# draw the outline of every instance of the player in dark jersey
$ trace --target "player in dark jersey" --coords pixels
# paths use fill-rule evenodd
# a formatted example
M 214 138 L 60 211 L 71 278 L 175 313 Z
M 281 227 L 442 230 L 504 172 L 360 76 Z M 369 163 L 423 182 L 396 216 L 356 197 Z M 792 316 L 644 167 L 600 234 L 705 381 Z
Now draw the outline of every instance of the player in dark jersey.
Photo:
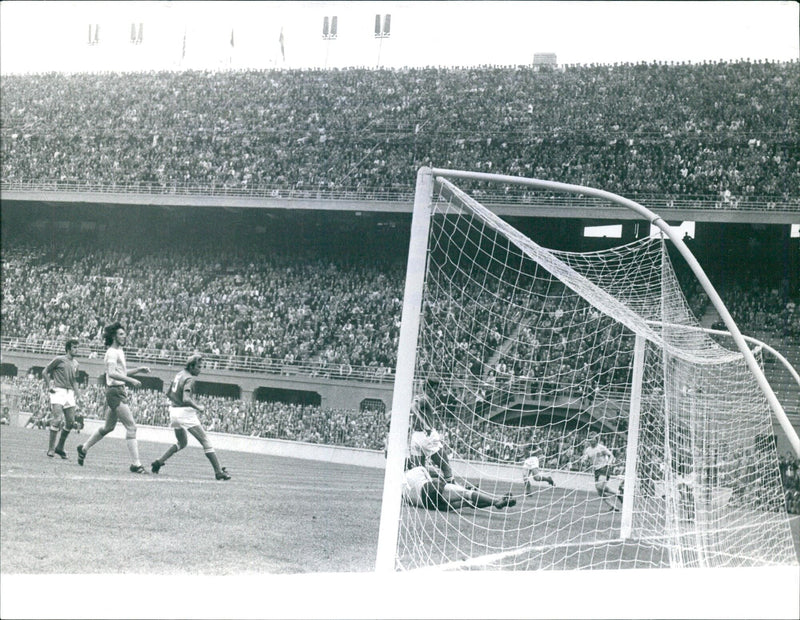
M 194 400 L 194 383 L 201 370 L 203 358 L 200 354 L 191 355 L 185 365 L 185 369 L 177 373 L 168 390 L 167 395 L 170 401 L 170 425 L 174 430 L 178 443 L 170 446 L 161 458 L 154 461 L 151 465 L 151 472 L 157 475 L 168 459 L 187 445 L 187 431 L 197 439 L 203 448 L 206 456 L 212 464 L 217 480 L 230 480 L 231 476 L 227 472 L 225 468 L 221 467 L 214 449 L 209 440 L 197 414 L 204 411 L 204 407 Z
M 75 358 L 78 346 L 78 339 L 68 339 L 65 344 L 65 354 L 55 357 L 45 368 L 42 374 L 45 390 L 49 396 L 51 408 L 49 444 L 47 454 L 48 458 L 58 454 L 63 460 L 68 458 L 64 449 L 66 440 L 74 424 L 74 415 L 76 410 L 78 390 L 77 375 L 78 362 Z

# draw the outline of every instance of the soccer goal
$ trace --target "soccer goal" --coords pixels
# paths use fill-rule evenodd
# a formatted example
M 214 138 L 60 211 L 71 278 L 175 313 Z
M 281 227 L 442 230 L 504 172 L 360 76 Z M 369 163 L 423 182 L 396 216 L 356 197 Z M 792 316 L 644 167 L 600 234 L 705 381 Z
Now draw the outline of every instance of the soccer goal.
M 763 373 L 760 349 L 750 349 L 689 249 L 656 214 L 628 199 L 597 189 L 509 176 L 423 168 L 418 174 L 388 447 L 377 562 L 377 570 L 507 570 L 797 566 L 780 477 L 772 421 L 775 415 L 799 455 L 800 442 Z M 580 194 L 627 207 L 659 228 L 662 234 L 603 251 L 576 253 L 547 249 L 516 230 L 455 184 L 523 185 L 532 190 Z M 401 500 L 413 402 L 428 403 L 421 415 L 440 434 L 457 481 L 497 496 L 512 493 L 518 501 L 514 507 L 431 510 L 409 505 Z M 725 323 L 732 343 L 728 348 L 700 328 L 685 297 L 668 250 L 671 242 L 685 264 L 681 266 L 703 287 Z M 606 486 L 601 487 L 583 453 L 591 434 L 613 454 Z M 543 478 L 523 486 L 523 461 L 535 454 Z

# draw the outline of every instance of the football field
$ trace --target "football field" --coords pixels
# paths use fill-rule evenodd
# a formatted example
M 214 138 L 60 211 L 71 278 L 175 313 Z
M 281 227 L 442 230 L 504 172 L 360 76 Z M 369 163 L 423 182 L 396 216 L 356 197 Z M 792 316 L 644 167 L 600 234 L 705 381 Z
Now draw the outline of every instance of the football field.
M 626 584 L 636 584 L 637 597 L 599 609 L 597 605 L 609 592 L 620 593 L 620 571 L 458 572 L 438 575 L 410 573 L 391 579 L 374 573 L 383 479 L 383 470 L 222 450 L 219 457 L 234 479 L 218 483 L 199 446 L 192 444 L 173 458 L 158 476 L 129 474 L 125 441 L 107 437 L 91 450 L 83 467 L 76 465 L 75 446 L 89 436 L 85 433 L 69 437 L 69 460 L 46 457 L 47 431 L 0 426 L 0 543 L 4 617 L 162 618 L 167 617 L 319 618 L 434 617 L 642 617 L 680 617 L 688 603 L 691 617 L 793 617 L 796 608 L 794 576 L 767 571 L 769 581 L 783 584 L 771 595 L 750 596 L 753 572 L 714 571 L 724 583 L 724 598 L 714 597 L 697 573 L 677 570 L 657 571 L 657 579 L 647 578 L 653 571 L 624 571 Z M 143 464 L 162 454 L 166 445 L 140 441 Z M 687 596 L 651 604 L 667 581 Z M 494 596 L 492 592 L 518 593 L 532 587 L 539 591 L 533 608 L 529 596 Z M 411 588 L 422 606 L 398 608 Z M 715 600 L 710 609 L 696 607 L 691 598 Z M 475 596 L 442 596 L 442 592 L 479 593 Z M 449 521 L 459 518 L 453 513 L 440 516 Z M 793 518 L 793 530 L 797 541 L 798 519 Z
M 75 446 L 88 438 L 88 433 L 72 434 L 67 442 L 68 460 L 46 457 L 48 431 L 4 426 L 0 432 L 0 479 L 1 497 L 0 563 L 3 573 L 78 573 L 223 575 L 253 573 L 355 572 L 374 570 L 383 480 L 383 470 L 238 452 L 218 451 L 222 465 L 232 474 L 232 481 L 215 481 L 212 467 L 192 437 L 189 446 L 172 458 L 157 476 L 128 473 L 129 458 L 124 440 L 107 437 L 92 448 L 83 467 L 77 465 Z M 146 466 L 163 453 L 167 445 L 139 441 L 141 460 Z

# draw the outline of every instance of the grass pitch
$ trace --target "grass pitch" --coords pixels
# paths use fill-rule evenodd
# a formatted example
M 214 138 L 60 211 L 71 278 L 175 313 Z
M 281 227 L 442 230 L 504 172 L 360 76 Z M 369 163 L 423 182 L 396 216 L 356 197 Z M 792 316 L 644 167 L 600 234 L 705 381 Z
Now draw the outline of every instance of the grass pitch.
M 87 433 L 71 435 L 67 444 L 69 460 L 46 457 L 48 431 L 0 426 L 0 565 L 4 574 L 76 574 L 209 575 L 373 572 L 377 545 L 383 478 L 382 470 L 273 456 L 225 451 L 218 452 L 221 462 L 234 477 L 231 481 L 217 482 L 210 464 L 195 441 L 167 462 L 159 475 L 136 475 L 128 472 L 128 455 L 124 440 L 108 437 L 92 448 L 83 467 L 77 465 L 75 446 L 89 438 Z M 596 508 L 584 519 L 593 531 L 608 529 L 619 516 L 599 513 Z M 140 441 L 141 461 L 146 465 L 164 452 L 166 445 Z M 527 519 L 536 511 L 521 511 L 534 498 L 526 498 L 518 508 L 484 518 Z M 800 557 L 800 517 L 791 520 L 796 549 Z M 536 528 L 536 523 L 519 523 L 515 529 Z M 440 516 L 450 522 L 460 518 L 454 513 Z M 537 569 L 539 565 L 525 565 L 520 568 Z M 573 568 L 568 561 L 561 568 Z M 624 546 L 618 550 L 624 559 Z
M 46 457 L 48 431 L 4 426 L 0 432 L 0 509 L 0 563 L 3 573 L 41 574 L 60 573 L 229 575 L 255 573 L 361 572 L 374 570 L 383 480 L 382 470 L 219 450 L 220 460 L 234 478 L 228 482 L 215 481 L 212 468 L 198 444 L 191 439 L 188 447 L 170 459 L 159 475 L 137 475 L 128 472 L 129 459 L 124 440 L 107 437 L 90 450 L 84 467 L 78 466 L 75 446 L 89 438 L 87 433 L 71 434 L 67 443 L 68 460 Z M 141 460 L 146 466 L 165 451 L 166 445 L 139 441 Z

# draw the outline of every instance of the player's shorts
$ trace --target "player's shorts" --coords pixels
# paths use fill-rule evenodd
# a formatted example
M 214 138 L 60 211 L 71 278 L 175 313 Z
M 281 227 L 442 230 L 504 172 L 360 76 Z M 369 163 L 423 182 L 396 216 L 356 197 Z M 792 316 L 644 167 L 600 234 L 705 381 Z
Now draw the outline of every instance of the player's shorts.
M 51 405 L 58 405 L 64 408 L 72 408 L 76 407 L 75 393 L 72 389 L 68 389 L 57 387 L 51 388 L 49 396 Z
M 601 476 L 605 478 L 606 480 L 610 480 L 611 474 L 609 466 L 605 466 L 594 470 L 594 475 L 595 481 L 598 481 Z
M 437 482 L 433 481 L 424 484 L 421 490 L 421 498 L 423 507 L 427 509 L 434 509 L 442 511 L 446 511 L 452 509 L 452 507 L 442 493 Z
M 125 386 L 107 386 L 106 391 L 106 401 L 108 405 L 112 410 L 116 410 L 121 404 L 128 404 L 128 398 Z
M 170 422 L 170 427 L 187 429 L 202 425 L 197 415 L 197 410 L 192 407 L 179 407 L 169 406 Z

